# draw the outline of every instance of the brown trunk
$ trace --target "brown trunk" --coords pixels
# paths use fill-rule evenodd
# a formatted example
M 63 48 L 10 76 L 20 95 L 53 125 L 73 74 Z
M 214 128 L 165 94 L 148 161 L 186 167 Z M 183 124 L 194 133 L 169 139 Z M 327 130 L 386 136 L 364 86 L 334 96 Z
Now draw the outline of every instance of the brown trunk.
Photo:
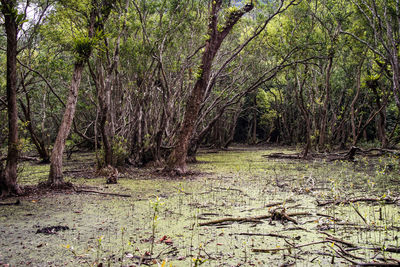
M 7 38 L 7 83 L 6 87 L 7 95 L 8 123 L 8 147 L 6 167 L 4 171 L 4 175 L 0 175 L 0 186 L 1 196 L 6 196 L 13 193 L 20 194 L 22 192 L 17 183 L 17 166 L 19 150 L 18 149 L 18 122 L 17 99 L 17 70 L 16 66 L 17 60 L 17 40 L 18 26 L 16 22 L 16 13 L 17 5 L 15 0 L 1 0 L 1 10 L 4 16 L 5 27 Z
M 328 65 L 326 70 L 325 89 L 325 98 L 323 107 L 322 111 L 322 115 L 320 128 L 319 143 L 319 147 L 320 149 L 324 149 L 326 144 L 326 138 L 327 140 L 326 134 L 328 115 L 328 109 L 330 102 L 330 82 L 331 72 L 333 61 L 333 53 L 329 58 Z
M 27 107 L 22 101 L 19 101 L 22 110 L 25 118 L 21 118 L 26 124 L 27 129 L 30 133 L 31 139 L 37 150 L 39 154 L 39 156 L 42 160 L 42 163 L 49 163 L 50 161 L 50 157 L 47 148 L 46 148 L 44 140 L 40 139 L 36 133 L 33 126 L 31 117 L 30 106 L 28 97 L 26 92 L 27 103 Z
M 48 180 L 48 184 L 57 186 L 64 183 L 63 178 L 62 168 L 63 160 L 62 158 L 65 147 L 65 142 L 69 134 L 74 116 L 75 113 L 79 87 L 81 80 L 82 74 L 84 67 L 84 61 L 80 61 L 74 64 L 74 71 L 72 79 L 65 111 L 57 136 L 52 152 L 51 157 L 50 172 Z
M 99 124 L 103 143 L 104 157 L 104 167 L 111 166 L 115 166 L 119 163 L 114 158 L 112 145 L 115 133 L 113 116 L 112 111 L 113 110 L 112 106 L 111 97 L 113 82 L 113 75 L 119 60 L 119 47 L 121 34 L 119 34 L 115 45 L 115 50 L 111 61 L 109 60 L 107 68 L 104 67 L 102 63 L 103 59 L 109 54 L 109 49 L 108 42 L 106 42 L 106 51 L 101 51 L 98 58 L 97 67 L 97 80 L 95 79 L 97 90 L 100 109 L 99 118 L 100 119 Z M 105 31 L 104 23 L 108 18 L 114 1 L 107 0 L 103 1 L 103 5 L 101 10 L 102 22 L 97 25 L 98 30 Z M 125 21 L 123 27 L 125 26 Z
M 380 96 L 379 95 L 376 87 L 374 86 L 371 88 L 375 96 L 375 100 L 377 107 L 378 110 L 380 110 L 379 114 L 379 118 L 377 124 L 378 136 L 382 146 L 382 148 L 387 148 L 388 144 L 388 141 L 385 130 L 386 122 L 386 115 L 384 109 L 383 107 L 382 109 L 382 104 L 380 100 Z
M 243 15 L 253 9 L 253 3 L 245 5 L 242 9 L 230 13 L 224 26 L 220 30 L 218 24 L 218 14 L 222 4 L 222 0 L 216 0 L 212 2 L 212 7 L 208 29 L 209 40 L 207 40 L 198 74 L 200 76 L 197 80 L 191 93 L 187 104 L 184 117 L 178 136 L 177 143 L 168 159 L 166 170 L 170 171 L 174 171 L 178 174 L 183 174 L 187 172 L 186 160 L 190 139 L 193 133 L 194 127 L 198 118 L 198 114 L 209 82 L 212 67 L 212 63 L 223 41 L 233 27 Z
M 20 98 L 19 101 L 22 111 L 24 118 L 20 115 L 20 119 L 26 124 L 26 127 L 30 134 L 31 138 L 31 139 L 37 150 L 40 158 L 42 159 L 42 163 L 49 163 L 50 161 L 50 157 L 43 138 L 42 139 L 36 134 L 35 129 L 32 118 L 31 117 L 31 108 L 29 95 L 26 89 L 25 85 L 25 81 L 23 77 L 22 76 L 22 80 L 21 84 L 23 88 L 25 96 L 26 102 L 26 106 L 24 103 Z M 43 134 L 42 137 L 44 136 Z
M 352 101 L 350 106 L 351 124 L 352 134 L 353 142 L 353 146 L 357 146 L 356 145 L 358 141 L 358 137 L 356 124 L 355 117 L 355 105 L 359 97 L 361 86 L 361 66 L 360 64 L 357 74 L 357 90 L 355 95 Z
M 100 167 L 113 166 L 113 154 L 111 142 L 110 131 L 110 110 L 109 108 L 111 104 L 111 77 L 104 78 L 104 73 L 103 68 L 99 62 L 98 67 L 98 72 L 97 79 L 96 83 L 98 92 L 98 100 L 100 109 L 99 110 L 99 123 L 101 136 L 102 138 L 104 154 L 103 161 L 104 159 L 104 166 L 98 166 Z
M 306 65 L 303 81 L 300 81 L 297 75 L 296 76 L 297 85 L 299 90 L 295 89 L 296 102 L 301 111 L 301 113 L 303 117 L 306 122 L 306 145 L 303 151 L 302 156 L 305 159 L 308 155 L 309 151 L 311 148 L 311 138 L 312 124 L 310 116 L 310 113 L 305 104 L 304 101 L 303 93 L 307 77 L 308 69 Z
M 251 125 L 251 135 L 249 144 L 251 145 L 255 145 L 257 142 L 257 114 L 256 105 L 254 108 L 252 124 Z

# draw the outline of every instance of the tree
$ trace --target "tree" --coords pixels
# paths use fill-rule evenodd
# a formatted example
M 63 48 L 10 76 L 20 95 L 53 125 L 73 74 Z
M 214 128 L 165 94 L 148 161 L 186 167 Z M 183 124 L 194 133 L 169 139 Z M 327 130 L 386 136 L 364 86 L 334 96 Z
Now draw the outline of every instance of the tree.
M 75 41 L 76 60 L 74 64 L 74 68 L 68 97 L 62 121 L 58 131 L 57 137 L 54 144 L 50 160 L 50 171 L 47 184 L 53 186 L 59 186 L 64 184 L 62 169 L 63 155 L 66 140 L 70 132 L 75 113 L 78 96 L 78 91 L 82 76 L 85 64 L 91 55 L 97 36 L 110 13 L 112 6 L 112 1 L 102 0 L 103 1 L 92 0 L 91 2 L 89 15 L 86 19 L 88 24 L 87 32 L 87 36 L 83 36 Z
M 17 99 L 17 60 L 18 26 L 22 19 L 22 16 L 18 14 L 17 7 L 17 0 L 1 0 L 1 11 L 4 17 L 4 25 L 7 37 L 7 67 L 6 71 L 7 79 L 7 83 L 6 87 L 7 95 L 8 125 L 8 143 L 7 162 L 3 174 L 0 173 L 0 190 L 3 197 L 13 193 L 19 194 L 23 193 L 17 183 L 17 167 L 19 150 L 18 149 L 18 122 Z
M 198 77 L 188 101 L 185 111 L 184 119 L 181 126 L 178 137 L 178 141 L 171 154 L 169 157 L 167 165 L 167 170 L 175 171 L 178 174 L 183 174 L 187 172 L 186 161 L 187 153 L 189 144 L 203 99 L 209 83 L 212 65 L 214 59 L 223 41 L 242 16 L 252 10 L 254 6 L 252 1 L 240 9 L 233 9 L 228 16 L 224 26 L 218 25 L 219 21 L 218 15 L 221 9 L 222 4 L 222 0 L 215 0 L 212 3 L 208 28 L 208 33 L 209 37 L 206 43 L 202 57 L 201 64 L 197 73 Z
M 376 56 L 380 60 L 391 66 L 390 71 L 387 67 L 386 69 L 390 74 L 392 81 L 392 86 L 393 96 L 399 110 L 400 108 L 400 73 L 399 52 L 398 45 L 400 41 L 400 36 L 399 32 L 400 24 L 400 3 L 398 0 L 394 1 L 359 0 L 351 0 L 363 21 L 365 23 L 361 26 L 367 31 L 360 31 L 354 32 L 350 29 L 340 31 L 343 33 L 351 36 L 369 48 Z

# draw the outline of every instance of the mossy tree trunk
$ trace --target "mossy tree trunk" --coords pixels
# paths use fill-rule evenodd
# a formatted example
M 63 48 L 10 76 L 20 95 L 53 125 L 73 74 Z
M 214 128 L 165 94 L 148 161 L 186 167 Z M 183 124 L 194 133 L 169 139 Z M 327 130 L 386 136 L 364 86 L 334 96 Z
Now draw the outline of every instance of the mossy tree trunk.
M 17 47 L 18 27 L 17 18 L 18 20 L 17 2 L 14 0 L 1 0 L 1 11 L 4 16 L 4 23 L 7 39 L 7 52 L 6 83 L 7 99 L 8 121 L 8 143 L 7 160 L 5 169 L 0 176 L 0 192 L 3 197 L 12 194 L 21 194 L 22 192 L 17 183 L 17 167 L 19 150 L 18 147 L 18 122 L 17 99 Z
M 62 169 L 63 161 L 62 157 L 65 147 L 65 142 L 69 134 L 74 116 L 75 112 L 78 95 L 78 91 L 81 80 L 82 74 L 84 67 L 84 61 L 77 61 L 74 66 L 74 71 L 70 88 L 67 102 L 62 121 L 59 128 L 56 140 L 54 144 L 50 160 L 51 162 L 50 167 L 50 171 L 48 179 L 48 184 L 52 186 L 58 186 L 64 184 Z

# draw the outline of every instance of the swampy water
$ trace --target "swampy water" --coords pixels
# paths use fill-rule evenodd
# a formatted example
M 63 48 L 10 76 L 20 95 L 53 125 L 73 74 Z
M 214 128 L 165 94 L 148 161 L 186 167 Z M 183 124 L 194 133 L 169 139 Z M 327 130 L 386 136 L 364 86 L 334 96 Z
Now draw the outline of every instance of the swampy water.
M 182 177 L 170 177 L 163 175 L 154 168 L 129 168 L 119 174 L 118 184 L 107 185 L 104 178 L 94 175 L 94 154 L 73 154 L 71 159 L 65 161 L 65 178 L 77 187 L 89 191 L 112 193 L 116 195 L 68 190 L 63 191 L 34 193 L 20 199 L 21 205 L 0 207 L 0 263 L 12 266 L 232 266 L 345 266 L 357 263 L 383 262 L 394 263 L 400 258 L 397 254 L 400 224 L 400 211 L 398 200 L 400 183 L 399 160 L 393 157 L 368 158 L 358 157 L 355 162 L 315 160 L 293 160 L 271 159 L 264 156 L 276 152 L 294 153 L 296 151 L 285 148 L 258 148 L 237 147 L 223 152 L 205 151 L 198 154 L 198 164 L 189 165 L 194 174 Z M 30 185 L 46 180 L 49 166 L 26 162 L 20 166 L 19 184 Z M 69 228 L 47 234 L 37 231 L 51 226 L 65 226 Z M 11 203 L 17 199 L 6 199 Z

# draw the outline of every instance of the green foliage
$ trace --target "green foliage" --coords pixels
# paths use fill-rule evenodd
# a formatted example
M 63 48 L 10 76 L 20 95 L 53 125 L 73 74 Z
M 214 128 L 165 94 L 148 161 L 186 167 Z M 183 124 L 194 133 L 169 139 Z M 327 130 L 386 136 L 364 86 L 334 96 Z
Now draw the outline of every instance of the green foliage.
M 74 45 L 73 50 L 76 56 L 76 60 L 79 61 L 84 61 L 88 59 L 97 41 L 95 38 L 90 38 L 87 36 L 83 36 L 74 40 Z
M 273 107 L 273 105 L 276 101 L 276 96 L 282 94 L 276 89 L 273 88 L 267 91 L 267 92 L 261 89 L 259 89 L 256 97 L 256 102 L 258 110 L 260 113 L 260 123 L 259 121 L 260 126 L 265 127 L 270 127 L 274 125 L 274 120 L 276 120 L 278 116 L 277 110 Z
M 112 142 L 112 146 L 113 156 L 114 166 L 122 166 L 125 162 L 129 155 L 128 147 L 128 143 L 126 139 L 121 136 L 117 136 L 119 135 L 115 136 Z

